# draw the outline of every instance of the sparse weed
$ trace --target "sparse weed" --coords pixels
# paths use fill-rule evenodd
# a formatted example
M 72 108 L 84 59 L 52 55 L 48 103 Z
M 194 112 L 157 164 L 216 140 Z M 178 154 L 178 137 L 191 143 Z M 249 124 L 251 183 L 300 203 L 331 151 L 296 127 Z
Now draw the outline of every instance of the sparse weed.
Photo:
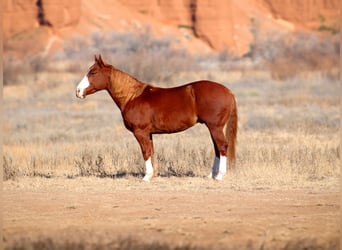
M 13 162 L 12 158 L 7 156 L 3 156 L 3 179 L 4 181 L 9 180 L 14 180 L 19 176 L 17 166 L 14 165 Z
M 24 63 L 22 60 L 16 58 L 10 57 L 9 58 L 5 57 L 3 63 L 4 68 L 3 71 L 4 86 L 9 85 L 19 85 L 27 83 L 27 81 L 34 81 L 39 73 L 48 70 L 48 64 L 42 56 L 38 54 L 37 56 L 33 56 L 26 58 Z
M 84 153 L 81 158 L 80 160 L 75 160 L 75 165 L 79 171 L 79 175 L 82 176 L 91 176 L 104 177 L 108 175 L 105 170 L 104 167 L 103 157 L 101 155 L 97 155 L 97 156 L 94 160 L 92 154 L 88 153 Z
M 211 249 L 211 247 L 205 247 L 188 244 L 184 244 L 180 245 L 161 242 L 157 241 L 147 242 L 129 237 L 114 240 L 104 243 L 99 240 L 93 243 L 85 241 L 80 242 L 68 240 L 63 242 L 48 238 L 41 238 L 35 241 L 25 238 L 20 239 L 12 243 L 9 247 L 4 248 L 7 249 L 48 249 L 52 250 L 57 249 L 68 249 L 72 250 L 75 249 L 79 250 L 84 249 L 92 249 L 105 250 L 109 249 L 114 250 L 202 250 Z M 339 245 L 338 240 L 331 240 L 323 243 L 319 242 L 315 239 L 302 239 L 294 239 L 287 242 L 283 249 L 289 250 L 308 249 L 316 250 L 323 249 L 339 249 Z M 260 248 L 260 243 L 250 241 L 247 241 L 245 246 L 240 246 L 240 249 L 248 249 L 250 250 L 264 248 L 264 242 Z M 215 249 L 226 249 L 228 250 L 235 249 L 235 247 L 226 246 L 221 248 L 215 247 Z

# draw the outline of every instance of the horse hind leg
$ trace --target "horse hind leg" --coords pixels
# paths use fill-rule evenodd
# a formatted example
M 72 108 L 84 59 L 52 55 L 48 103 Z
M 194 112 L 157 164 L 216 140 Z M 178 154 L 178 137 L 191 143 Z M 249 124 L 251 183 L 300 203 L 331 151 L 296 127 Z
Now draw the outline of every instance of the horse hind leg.
M 215 155 L 211 171 L 208 176 L 208 178 L 213 178 L 217 175 L 219 171 L 220 155 L 215 142 L 212 138 L 213 145 L 214 143 Z
M 212 169 L 212 173 L 208 176 L 217 180 L 222 180 L 227 171 L 227 153 L 228 143 L 224 135 L 223 131 L 223 127 L 210 127 L 208 126 L 214 145 L 215 149 L 215 156 L 214 163 Z
M 227 158 L 226 156 L 220 155 L 219 169 L 218 174 L 213 178 L 216 180 L 221 181 L 226 174 L 227 170 Z

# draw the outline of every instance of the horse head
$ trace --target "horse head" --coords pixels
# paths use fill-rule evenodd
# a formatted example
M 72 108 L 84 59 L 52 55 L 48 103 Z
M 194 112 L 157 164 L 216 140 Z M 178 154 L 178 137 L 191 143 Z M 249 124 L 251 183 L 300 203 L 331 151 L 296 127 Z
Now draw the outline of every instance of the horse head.
M 88 72 L 80 82 L 77 86 L 76 91 L 76 97 L 84 99 L 87 95 L 92 94 L 100 90 L 106 89 L 110 80 L 110 67 L 104 63 L 101 57 L 101 55 L 98 56 L 100 57 L 95 56 L 95 63 L 89 68 Z

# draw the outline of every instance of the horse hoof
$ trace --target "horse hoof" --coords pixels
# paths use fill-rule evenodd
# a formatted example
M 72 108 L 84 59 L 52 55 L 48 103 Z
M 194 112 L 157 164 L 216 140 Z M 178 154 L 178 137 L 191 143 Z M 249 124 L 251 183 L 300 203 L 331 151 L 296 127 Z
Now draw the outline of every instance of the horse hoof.
M 153 177 L 149 175 L 145 175 L 143 179 L 142 180 L 146 182 L 150 182 L 150 181 L 152 178 Z
M 224 174 L 219 173 L 214 179 L 218 181 L 222 181 L 224 176 Z
M 210 179 L 215 179 L 217 175 L 218 177 L 219 173 L 219 172 L 214 170 L 212 171 L 211 171 L 207 177 Z

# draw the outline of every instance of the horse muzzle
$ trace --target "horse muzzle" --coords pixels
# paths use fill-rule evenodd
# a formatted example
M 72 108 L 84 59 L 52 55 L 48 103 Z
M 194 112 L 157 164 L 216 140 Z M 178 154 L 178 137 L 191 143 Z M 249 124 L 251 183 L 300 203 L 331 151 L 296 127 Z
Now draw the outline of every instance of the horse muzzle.
M 82 90 L 78 88 L 76 90 L 76 97 L 81 98 L 79 99 L 84 99 L 85 97 L 85 96 Z

